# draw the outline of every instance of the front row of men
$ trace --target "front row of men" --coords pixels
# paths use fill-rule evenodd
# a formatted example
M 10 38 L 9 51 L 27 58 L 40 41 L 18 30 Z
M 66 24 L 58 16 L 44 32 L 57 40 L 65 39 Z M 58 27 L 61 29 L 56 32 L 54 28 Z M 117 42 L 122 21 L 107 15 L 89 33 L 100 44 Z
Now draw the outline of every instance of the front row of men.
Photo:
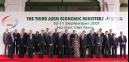
M 100 28 L 98 32 L 94 32 L 94 29 L 93 29 L 89 31 L 91 32 L 86 34 L 86 31 L 81 31 L 83 32 L 79 35 L 77 34 L 75 30 L 74 29 L 72 34 L 68 33 L 68 30 L 65 30 L 65 33 L 57 32 L 57 29 L 54 30 L 56 31 L 52 34 L 53 33 L 49 32 L 49 28 L 46 28 L 46 32 L 45 33 L 42 29 L 40 34 L 37 30 L 36 34 L 33 34 L 31 29 L 29 33 L 26 33 L 24 27 L 20 33 L 18 33 L 16 28 L 15 30 L 11 32 L 10 33 L 8 29 L 5 30 L 7 31 L 3 33 L 3 39 L 5 46 L 5 50 L 5 54 L 8 54 L 8 57 L 13 58 L 13 55 L 17 53 L 20 58 L 23 58 L 26 53 L 27 53 L 30 58 L 32 58 L 34 53 L 40 57 L 44 57 L 44 54 L 48 54 L 50 56 L 48 57 L 53 57 L 54 55 L 58 55 L 58 57 L 85 57 L 88 50 L 88 57 L 93 58 L 94 53 L 98 59 L 101 55 L 105 57 L 108 57 L 112 55 L 112 57 L 117 57 L 117 49 L 120 44 L 120 57 L 122 57 L 122 52 L 124 52 L 124 57 L 126 57 L 126 41 L 127 43 L 126 37 L 121 30 L 120 34 L 121 35 L 117 38 L 115 33 L 112 33 L 112 29 L 111 28 L 108 33 L 108 31 L 105 31 L 105 33 L 102 33 L 102 29 Z M 6 53 L 7 52 L 6 49 L 8 50 L 8 53 Z

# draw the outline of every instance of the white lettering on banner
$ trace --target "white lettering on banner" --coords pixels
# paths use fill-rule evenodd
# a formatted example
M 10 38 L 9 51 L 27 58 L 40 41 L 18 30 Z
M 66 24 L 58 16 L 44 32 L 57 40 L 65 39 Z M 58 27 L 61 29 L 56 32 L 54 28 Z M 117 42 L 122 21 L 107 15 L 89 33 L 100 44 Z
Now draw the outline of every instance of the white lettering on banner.
M 79 34 L 85 29 L 87 34 L 91 28 L 95 28 L 96 33 L 100 27 L 101 28 L 103 29 L 103 32 L 108 31 L 110 30 L 108 29 L 112 29 L 114 34 L 115 32 L 117 37 L 118 36 L 121 34 L 118 32 L 122 31 L 125 33 L 123 34 L 127 36 L 128 39 L 128 13 L 113 13 L 107 12 L 109 13 L 104 12 L 106 13 L 100 12 L 32 12 L 14 13 L 16 12 L 10 13 L 2 13 L 1 11 L 0 16 L 0 54 L 4 54 L 4 45 L 2 39 L 3 32 L 4 32 L 6 28 L 9 28 L 10 32 L 11 31 L 15 29 L 18 29 L 19 33 L 21 29 L 24 28 L 25 28 L 27 33 L 29 30 L 33 30 L 34 34 L 37 31 L 41 31 L 43 28 L 45 31 L 45 28 L 49 28 L 50 30 L 50 31 L 54 32 L 54 29 L 57 28 L 60 30 L 58 31 L 64 32 L 65 29 L 69 29 L 70 34 L 71 33 L 73 29 L 77 31 L 78 35 Z M 126 51 L 128 55 L 128 45 L 127 43 L 127 47 Z M 118 50 L 118 54 L 120 54 L 119 51 L 119 47 Z

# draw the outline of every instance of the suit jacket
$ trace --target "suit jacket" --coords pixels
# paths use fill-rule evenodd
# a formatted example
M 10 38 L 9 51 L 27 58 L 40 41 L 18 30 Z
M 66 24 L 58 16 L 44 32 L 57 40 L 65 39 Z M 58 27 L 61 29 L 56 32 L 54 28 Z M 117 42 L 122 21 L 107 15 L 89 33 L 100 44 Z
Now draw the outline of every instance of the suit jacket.
M 43 34 L 46 45 L 47 46 L 48 46 L 48 42 L 49 38 L 47 37 L 50 35 L 46 32 Z
M 31 39 L 29 35 L 27 36 L 29 36 L 27 40 L 27 47 L 29 48 L 33 48 L 34 46 L 35 38 L 34 34 L 32 34 L 32 38 Z
M 70 45 L 68 37 L 68 32 L 66 35 L 65 32 L 62 36 L 62 40 L 65 48 L 71 47 L 70 46 Z
M 24 47 L 28 45 L 27 44 L 28 34 L 27 33 L 23 33 L 23 36 L 20 35 L 20 39 L 19 44 L 20 47 Z
M 83 40 L 81 35 L 79 38 L 80 44 L 80 48 L 86 48 L 88 46 L 87 43 L 87 35 L 85 33 Z
M 11 34 L 10 32 L 7 37 L 7 41 L 8 45 L 14 45 L 14 38 Z
M 52 47 L 53 45 L 54 47 L 54 43 L 51 35 L 48 35 L 47 39 L 48 37 L 48 45 Z M 52 44 L 52 45 L 51 46 L 51 44 Z
M 114 45 L 112 44 L 113 40 L 113 34 L 114 34 L 113 32 L 111 36 L 111 34 L 107 34 L 109 35 L 110 43 L 110 45 Z
M 123 36 L 123 40 L 121 36 L 118 37 L 119 40 L 118 40 L 120 44 L 121 45 L 125 45 L 122 43 L 126 43 L 127 41 L 127 40 L 126 36 Z
M 112 45 L 117 47 L 118 45 L 118 38 L 115 37 L 113 40 Z
M 58 45 L 59 41 L 59 34 L 60 33 L 56 32 L 55 33 L 54 32 L 52 36 L 54 44 L 57 45 Z
M 97 33 L 93 33 L 92 36 L 90 32 L 87 36 L 87 42 L 89 46 L 95 46 L 96 34 Z
M 18 33 L 13 33 L 14 38 L 16 45 L 19 45 L 20 39 L 20 34 Z
M 6 44 L 7 44 L 8 40 L 7 42 L 7 38 L 9 34 L 9 31 L 8 33 L 4 32 L 3 35 L 3 43 Z
M 102 46 L 103 40 L 103 35 L 101 33 L 99 37 L 97 33 L 95 42 L 96 46 Z
M 104 46 L 110 46 L 110 39 L 108 34 L 108 38 L 105 34 L 103 38 L 104 39 L 103 43 L 104 41 Z

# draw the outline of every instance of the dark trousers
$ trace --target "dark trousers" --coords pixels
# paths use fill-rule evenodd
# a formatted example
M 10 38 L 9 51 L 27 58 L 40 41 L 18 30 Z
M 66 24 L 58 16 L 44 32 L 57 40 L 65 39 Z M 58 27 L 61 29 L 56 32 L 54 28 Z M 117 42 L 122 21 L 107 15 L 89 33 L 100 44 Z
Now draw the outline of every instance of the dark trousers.
M 59 52 L 57 53 L 59 58 L 62 58 L 64 53 L 64 49 L 61 45 L 60 48 L 59 46 L 57 51 Z
M 91 58 L 93 58 L 94 50 L 94 46 L 89 46 L 89 50 L 88 48 L 89 52 L 89 55 L 87 55 Z
M 45 48 L 41 46 L 39 48 L 39 52 L 38 56 L 41 58 L 44 57 L 45 52 Z
M 19 46 L 19 58 L 23 58 L 24 56 L 24 47 L 23 46 Z
M 8 49 L 8 45 L 6 43 L 5 45 L 4 54 L 8 54 L 6 53 L 7 51 L 6 50 Z
M 84 47 L 80 47 L 80 57 L 84 57 L 86 53 L 86 48 Z
M 124 52 L 124 58 L 126 58 L 126 45 L 120 45 L 120 56 L 122 59 L 122 52 Z
M 110 46 L 106 45 L 104 47 L 104 57 L 109 57 L 110 53 Z
M 101 54 L 102 50 L 102 46 L 98 45 L 97 45 L 95 49 L 95 53 L 97 58 L 99 58 Z
M 48 52 L 49 50 L 48 54 L 49 52 L 49 56 L 50 58 L 54 57 L 54 47 L 53 46 L 49 46 Z
M 33 56 L 33 48 L 28 48 L 28 54 L 29 58 L 32 58 Z
M 14 46 L 12 45 L 10 46 L 8 46 L 8 56 L 9 58 L 13 58 L 14 50 Z
M 112 49 L 112 55 L 113 57 L 117 57 L 117 46 L 113 46 Z
M 19 51 L 19 47 L 16 45 L 15 47 L 16 53 L 17 55 Z
M 64 50 L 64 56 L 66 57 L 70 57 L 72 52 L 71 53 L 71 49 L 69 47 L 65 47 Z

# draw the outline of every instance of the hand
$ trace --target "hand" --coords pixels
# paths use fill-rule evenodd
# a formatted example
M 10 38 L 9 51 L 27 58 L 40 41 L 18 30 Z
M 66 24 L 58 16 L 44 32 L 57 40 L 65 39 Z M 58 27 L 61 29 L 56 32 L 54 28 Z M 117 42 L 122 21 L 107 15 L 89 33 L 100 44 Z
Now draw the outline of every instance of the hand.
M 53 44 L 50 44 L 51 47 Z
M 8 46 L 11 47 L 10 43 Z

